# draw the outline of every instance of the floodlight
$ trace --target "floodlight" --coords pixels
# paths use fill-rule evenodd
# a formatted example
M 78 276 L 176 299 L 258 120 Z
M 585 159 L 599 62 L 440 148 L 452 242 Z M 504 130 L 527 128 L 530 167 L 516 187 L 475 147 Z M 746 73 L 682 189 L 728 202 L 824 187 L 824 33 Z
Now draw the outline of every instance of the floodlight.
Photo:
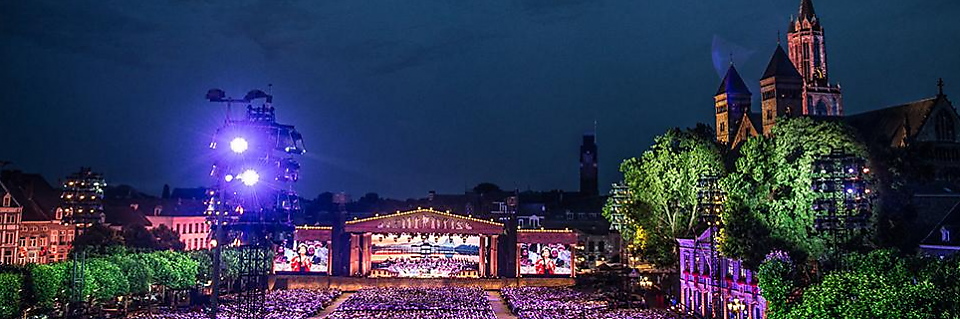
M 245 139 L 241 137 L 237 137 L 230 142 L 230 147 L 233 152 L 238 153 L 242 153 L 248 149 L 248 143 Z
M 227 182 L 231 182 L 234 178 L 234 176 L 229 174 L 224 176 L 224 180 Z
M 248 186 L 252 186 L 256 184 L 259 180 L 259 175 L 255 170 L 249 169 L 239 175 L 238 177 L 243 183 L 244 184 Z

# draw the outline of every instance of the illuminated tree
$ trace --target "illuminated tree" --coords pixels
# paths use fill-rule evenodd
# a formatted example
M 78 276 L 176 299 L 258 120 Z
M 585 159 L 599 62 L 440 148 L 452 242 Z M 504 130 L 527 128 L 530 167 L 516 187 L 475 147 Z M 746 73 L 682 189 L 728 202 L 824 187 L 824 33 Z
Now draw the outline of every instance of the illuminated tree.
M 643 255 L 649 260 L 662 267 L 675 265 L 677 250 L 676 238 L 695 236 L 694 229 L 698 223 L 697 202 L 698 180 L 706 175 L 722 174 L 724 169 L 718 145 L 713 140 L 714 135 L 708 127 L 701 125 L 694 129 L 672 129 L 657 137 L 653 145 L 639 157 L 625 160 L 621 166 L 621 171 L 624 175 L 624 181 L 630 195 L 624 206 L 627 227 L 636 234 L 633 239 L 642 247 Z M 609 206 L 604 215 L 611 216 Z

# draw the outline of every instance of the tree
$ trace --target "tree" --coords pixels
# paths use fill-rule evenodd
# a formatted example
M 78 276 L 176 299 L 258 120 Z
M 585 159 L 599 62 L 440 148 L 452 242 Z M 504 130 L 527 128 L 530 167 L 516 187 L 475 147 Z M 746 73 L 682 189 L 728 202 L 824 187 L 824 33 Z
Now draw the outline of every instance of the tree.
M 15 272 L 6 272 L 4 273 L 0 273 L 0 318 L 14 318 L 19 316 L 20 314 L 23 298 L 22 299 L 23 281 L 22 274 Z
M 800 258 L 821 256 L 825 248 L 825 241 L 814 229 L 816 214 L 811 205 L 818 196 L 811 188 L 813 177 L 813 164 L 816 158 L 829 154 L 834 150 L 841 150 L 862 158 L 869 158 L 866 147 L 858 141 L 851 129 L 839 122 L 816 121 L 809 118 L 780 118 L 772 133 L 772 138 L 760 136 L 749 139 L 741 147 L 732 172 L 723 179 L 723 188 L 729 193 L 722 219 L 727 228 L 721 239 L 721 251 L 728 256 L 745 260 L 748 265 L 755 267 L 769 251 L 776 249 L 786 251 Z
M 942 261 L 934 258 L 902 256 L 895 250 L 883 249 L 864 254 L 856 253 L 849 254 L 845 259 L 846 270 L 833 271 L 825 275 L 822 281 L 812 284 L 802 292 L 802 297 L 789 298 L 797 293 L 791 289 L 794 283 L 790 278 L 791 268 L 778 260 L 769 260 L 762 265 L 758 274 L 759 286 L 770 307 L 768 314 L 771 319 L 780 318 L 955 318 L 960 315 L 956 301 L 960 299 L 956 277 L 960 272 L 960 259 L 956 258 Z
M 142 254 L 118 254 L 110 257 L 110 261 L 119 267 L 126 276 L 128 281 L 129 289 L 129 294 L 138 295 L 146 294 L 150 291 L 150 287 L 154 282 L 154 272 Z
M 102 224 L 93 224 L 93 225 L 84 229 L 81 234 L 73 240 L 74 249 L 87 249 L 92 252 L 104 254 L 110 247 L 123 246 L 124 242 L 122 237 L 117 232 Z
M 159 250 L 176 250 L 181 251 L 185 249 L 185 244 L 181 241 L 178 233 L 165 225 L 162 224 L 157 227 L 150 230 L 151 233 L 155 239 L 155 244 L 154 249 Z
M 56 305 L 57 299 L 64 300 L 66 291 L 68 270 L 66 261 L 52 264 L 34 264 L 29 266 L 30 278 L 29 286 L 32 293 L 34 303 L 38 311 L 45 312 L 52 310 Z
M 154 250 L 156 246 L 156 240 L 153 234 L 142 225 L 132 225 L 130 226 L 124 226 L 123 229 L 122 234 L 125 245 L 129 248 L 139 251 L 143 251 Z
M 723 174 L 724 169 L 719 146 L 715 143 L 713 135 L 707 127 L 701 125 L 696 128 L 687 130 L 673 129 L 656 138 L 654 144 L 638 158 L 627 159 L 622 163 L 621 168 L 630 196 L 624 212 L 628 220 L 628 226 L 636 235 L 632 240 L 638 240 L 645 257 L 662 267 L 675 265 L 677 250 L 676 238 L 696 236 L 694 227 L 698 225 L 697 203 L 698 182 L 703 176 Z M 608 208 L 605 215 L 610 216 Z
M 127 295 L 129 292 L 129 283 L 125 273 L 116 265 L 106 258 L 95 258 L 87 261 L 86 266 L 88 269 L 87 286 L 90 286 L 90 293 L 87 298 L 99 301 L 110 301 L 119 296 Z
M 488 182 L 484 182 L 477 185 L 473 188 L 473 192 L 480 194 L 492 194 L 502 192 L 502 189 L 498 185 Z

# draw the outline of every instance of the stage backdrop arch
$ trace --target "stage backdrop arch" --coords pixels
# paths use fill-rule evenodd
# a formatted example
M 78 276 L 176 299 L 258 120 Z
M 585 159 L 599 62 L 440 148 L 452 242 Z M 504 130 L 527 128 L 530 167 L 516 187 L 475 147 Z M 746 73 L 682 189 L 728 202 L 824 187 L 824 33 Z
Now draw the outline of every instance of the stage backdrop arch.
M 390 277 L 488 277 L 497 272 L 496 258 L 489 258 L 497 254 L 497 242 L 503 231 L 503 223 L 429 209 L 420 209 L 347 221 L 344 228 L 346 233 L 350 233 L 350 273 L 359 276 Z

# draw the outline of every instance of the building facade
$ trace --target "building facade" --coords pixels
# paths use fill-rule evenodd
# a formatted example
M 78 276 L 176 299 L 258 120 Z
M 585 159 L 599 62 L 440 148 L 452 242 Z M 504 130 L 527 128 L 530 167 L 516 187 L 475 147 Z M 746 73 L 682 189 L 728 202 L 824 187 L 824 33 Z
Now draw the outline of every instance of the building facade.
M 677 239 L 680 253 L 680 307 L 685 312 L 691 312 L 703 317 L 708 317 L 730 319 L 761 319 L 766 318 L 767 301 L 761 296 L 754 273 L 742 265 L 741 261 L 721 256 L 711 246 L 712 238 L 710 229 L 694 239 Z M 728 305 L 738 304 L 743 306 L 743 310 L 739 313 L 729 310 Z
M 0 180 L 0 211 L 0 264 L 14 264 L 16 261 L 17 247 L 19 235 L 20 220 L 22 213 L 22 207 L 13 196 L 6 186 Z

